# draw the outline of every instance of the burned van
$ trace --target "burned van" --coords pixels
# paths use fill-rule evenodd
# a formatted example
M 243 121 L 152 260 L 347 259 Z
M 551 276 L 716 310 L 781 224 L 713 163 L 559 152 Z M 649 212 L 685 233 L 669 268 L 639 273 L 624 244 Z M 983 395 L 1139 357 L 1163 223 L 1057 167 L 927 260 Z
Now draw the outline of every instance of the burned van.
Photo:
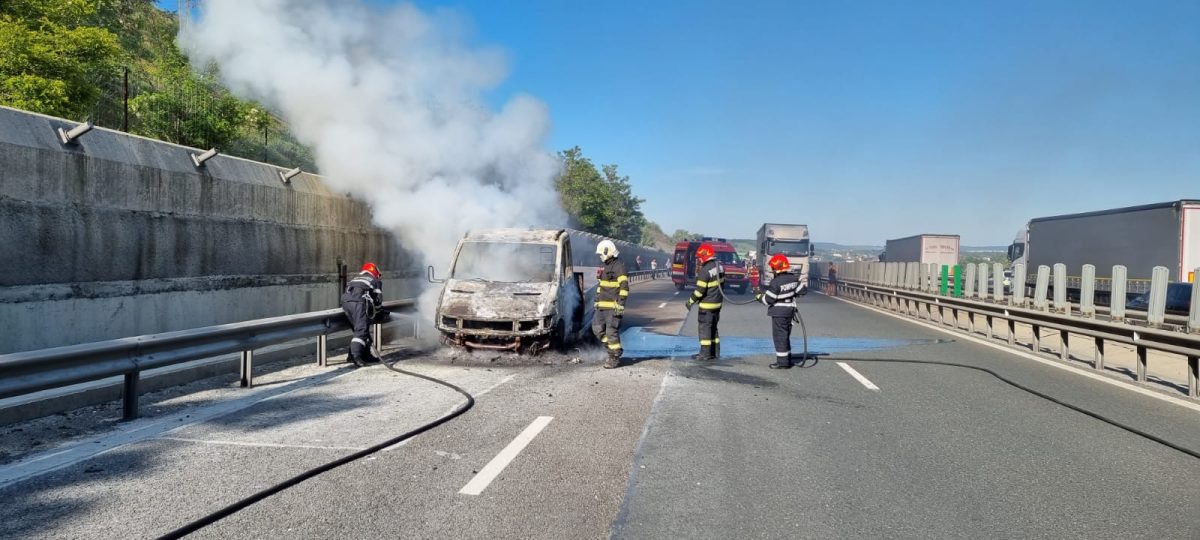
M 554 346 L 561 346 L 583 338 L 589 330 L 582 273 L 573 272 L 570 238 L 566 230 L 512 229 L 495 229 L 468 233 L 459 242 L 454 252 L 447 279 L 437 281 L 430 266 L 430 281 L 444 282 L 436 313 L 436 325 L 445 343 L 472 349 L 506 350 L 533 354 Z

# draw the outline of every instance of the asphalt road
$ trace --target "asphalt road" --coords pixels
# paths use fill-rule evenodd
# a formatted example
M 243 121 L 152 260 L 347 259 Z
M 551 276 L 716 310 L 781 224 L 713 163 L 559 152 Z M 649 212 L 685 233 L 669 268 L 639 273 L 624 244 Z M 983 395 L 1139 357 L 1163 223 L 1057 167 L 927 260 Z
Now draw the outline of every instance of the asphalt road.
M 728 306 L 722 316 L 723 361 L 702 367 L 685 358 L 695 350 L 695 316 L 682 307 L 686 296 L 662 280 L 636 285 L 625 326 L 643 328 L 626 345 L 630 356 L 619 370 L 602 370 L 603 351 L 583 350 L 531 360 L 499 355 L 394 352 L 402 366 L 458 384 L 477 396 L 476 406 L 456 420 L 398 446 L 309 480 L 199 532 L 199 538 L 563 538 L 881 538 L 1044 537 L 1065 538 L 1200 538 L 1200 460 L 1023 392 L 980 372 L 955 367 L 871 362 L 890 359 L 953 361 L 993 368 L 1007 377 L 1192 448 L 1200 449 L 1200 413 L 823 296 L 810 295 L 802 302 L 813 350 L 829 354 L 791 371 L 770 371 L 769 326 L 761 306 Z M 436 385 L 373 367 L 335 372 L 283 374 L 235 407 L 220 398 L 126 429 L 107 452 L 72 459 L 54 470 L 0 487 L 0 538 L 151 538 L 302 470 L 364 448 L 440 416 L 461 403 L 461 397 Z M 109 432 L 38 456 L 45 459 L 113 442 Z M 487 482 L 482 480 L 504 454 L 512 459 Z M 842 362 L 877 389 L 868 388 L 838 363 Z

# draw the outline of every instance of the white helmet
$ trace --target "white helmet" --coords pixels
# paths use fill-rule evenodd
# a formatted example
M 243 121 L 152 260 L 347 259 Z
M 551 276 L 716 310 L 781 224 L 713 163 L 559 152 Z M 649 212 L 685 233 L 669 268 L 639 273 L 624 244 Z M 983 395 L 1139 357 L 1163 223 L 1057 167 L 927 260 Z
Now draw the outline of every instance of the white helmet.
M 610 240 L 603 240 L 597 244 L 596 250 L 596 254 L 600 256 L 602 260 L 606 261 L 619 255 L 619 253 L 614 243 Z

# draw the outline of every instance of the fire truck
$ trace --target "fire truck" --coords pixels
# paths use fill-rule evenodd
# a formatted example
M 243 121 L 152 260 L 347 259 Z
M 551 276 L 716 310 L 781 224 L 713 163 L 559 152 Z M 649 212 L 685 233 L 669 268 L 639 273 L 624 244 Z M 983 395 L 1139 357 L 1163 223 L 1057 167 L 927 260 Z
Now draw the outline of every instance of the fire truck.
M 675 247 L 671 268 L 671 278 L 676 288 L 682 290 L 687 286 L 695 283 L 698 264 L 695 253 L 700 245 L 706 243 L 712 245 L 717 260 L 725 275 L 724 284 L 725 288 L 734 290 L 739 294 L 744 293 L 749 289 L 750 285 L 747 273 L 747 262 L 738 256 L 735 248 L 724 238 L 703 237 L 699 240 L 687 241 L 680 241 Z

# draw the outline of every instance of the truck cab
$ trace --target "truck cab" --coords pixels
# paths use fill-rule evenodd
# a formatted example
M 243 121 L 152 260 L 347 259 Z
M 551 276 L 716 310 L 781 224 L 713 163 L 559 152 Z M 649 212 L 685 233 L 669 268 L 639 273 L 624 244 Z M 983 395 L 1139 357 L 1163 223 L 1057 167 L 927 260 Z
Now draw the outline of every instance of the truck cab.
M 561 346 L 583 338 L 590 321 L 585 320 L 586 312 L 582 273 L 575 272 L 571 255 L 570 237 L 565 230 L 509 229 L 494 229 L 468 233 L 459 241 L 452 258 L 448 278 L 436 281 L 430 266 L 430 282 L 445 282 L 436 309 L 436 324 L 444 343 L 472 349 L 486 349 L 536 353 L 552 346 Z

